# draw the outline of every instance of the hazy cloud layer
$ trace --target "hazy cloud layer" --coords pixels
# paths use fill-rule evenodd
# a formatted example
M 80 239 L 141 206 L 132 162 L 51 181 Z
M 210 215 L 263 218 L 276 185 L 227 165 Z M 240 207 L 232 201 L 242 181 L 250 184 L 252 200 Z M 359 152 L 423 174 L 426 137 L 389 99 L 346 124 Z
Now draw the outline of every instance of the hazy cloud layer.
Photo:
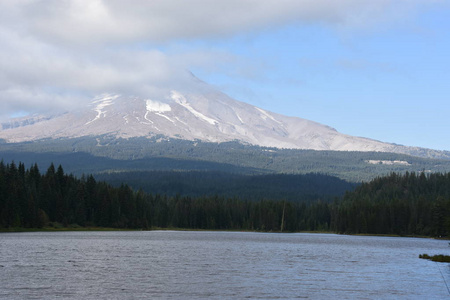
M 209 1 L 205 0 L 154 0 L 150 1 L 86 0 L 17 0 L 0 2 L 0 119 L 20 111 L 36 112 L 51 109 L 79 105 L 101 93 L 123 93 L 134 95 L 162 96 L 167 88 L 182 87 L 189 74 L 185 71 L 192 67 L 209 67 L 217 61 L 235 62 L 239 59 L 221 51 L 198 48 L 182 52 L 173 45 L 193 40 L 215 40 L 230 37 L 237 34 L 290 24 L 316 23 L 341 29 L 369 27 L 375 23 L 392 21 L 412 11 L 430 0 L 413 0 L 409 1 L 389 0 L 366 1 L 356 0 L 222 0 Z

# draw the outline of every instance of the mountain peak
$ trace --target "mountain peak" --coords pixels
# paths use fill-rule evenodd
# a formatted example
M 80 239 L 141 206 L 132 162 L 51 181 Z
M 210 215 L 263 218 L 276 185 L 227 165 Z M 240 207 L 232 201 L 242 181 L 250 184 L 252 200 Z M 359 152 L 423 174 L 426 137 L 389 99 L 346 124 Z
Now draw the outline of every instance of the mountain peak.
M 91 103 L 82 109 L 58 114 L 38 115 L 14 119 L 2 124 L 0 138 L 8 142 L 21 142 L 52 138 L 71 138 L 107 135 L 118 138 L 145 137 L 150 138 L 158 135 L 187 140 L 199 140 L 209 142 L 224 142 L 236 140 L 245 143 L 267 147 L 320 150 L 353 151 L 371 151 L 409 153 L 423 149 L 401 146 L 359 137 L 354 137 L 337 132 L 334 128 L 301 118 L 283 116 L 233 99 L 201 82 L 195 82 L 194 86 L 203 85 L 196 91 L 192 88 L 187 92 L 172 90 L 165 97 L 155 98 L 130 97 L 112 94 L 104 94 L 94 98 Z

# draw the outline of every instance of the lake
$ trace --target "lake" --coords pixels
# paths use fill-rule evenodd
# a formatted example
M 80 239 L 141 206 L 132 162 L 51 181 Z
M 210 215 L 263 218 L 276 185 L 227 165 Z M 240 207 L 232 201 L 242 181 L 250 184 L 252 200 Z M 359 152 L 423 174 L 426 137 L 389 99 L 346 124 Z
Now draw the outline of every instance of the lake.
M 448 241 L 428 239 L 389 237 L 350 236 L 333 234 L 220 232 L 143 231 L 123 232 L 56 232 L 0 233 L 0 299 L 7 299 L 203 299 L 281 298 L 344 299 L 449 299 L 450 264 L 437 263 L 417 258 L 420 254 L 449 254 Z

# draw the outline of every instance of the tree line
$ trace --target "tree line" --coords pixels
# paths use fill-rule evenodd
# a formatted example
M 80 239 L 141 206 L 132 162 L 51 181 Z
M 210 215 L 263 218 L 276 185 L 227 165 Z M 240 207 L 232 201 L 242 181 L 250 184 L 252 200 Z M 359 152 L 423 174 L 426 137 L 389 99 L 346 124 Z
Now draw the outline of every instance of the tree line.
M 283 225 L 285 231 L 314 230 L 327 230 L 329 223 L 325 203 L 317 202 L 309 204 L 269 200 L 253 201 L 217 196 L 190 197 L 177 195 L 170 197 L 166 195 L 145 193 L 141 191 L 134 191 L 127 185 L 113 187 L 102 181 L 98 181 L 91 175 L 78 178 L 64 173 L 62 166 L 56 167 L 52 164 L 42 176 L 36 164 L 27 170 L 22 162 L 17 165 L 13 162 L 6 165 L 0 161 L 0 227 L 4 228 L 13 227 L 40 228 L 56 222 L 66 226 L 76 224 L 80 226 L 95 226 L 119 228 L 140 228 L 144 229 L 173 227 L 180 228 L 232 230 L 248 230 L 279 231 Z M 284 210 L 285 224 L 280 224 Z
M 91 175 L 79 178 L 64 173 L 62 166 L 56 167 L 52 163 L 45 173 L 41 174 L 36 164 L 28 169 L 22 164 L 0 162 L 0 228 L 14 227 L 41 228 L 53 223 L 59 223 L 66 227 L 72 225 L 138 229 L 165 228 L 207 229 L 214 230 L 248 230 L 293 232 L 298 231 L 325 231 L 343 233 L 392 234 L 409 235 L 448 236 L 450 232 L 450 173 L 442 174 L 407 173 L 403 175 L 394 173 L 360 185 L 355 189 L 332 201 L 325 201 L 321 199 L 306 202 L 264 199 L 253 201 L 235 197 L 215 196 L 192 196 L 154 194 L 136 191 L 124 184 L 118 187 L 114 187 L 102 181 L 98 181 Z
M 336 207 L 335 218 L 332 225 L 334 230 L 338 232 L 378 234 L 420 235 L 431 236 L 450 236 L 450 173 L 423 173 L 407 172 L 403 174 L 392 173 L 388 176 L 378 177 L 370 182 L 361 184 L 353 191 L 346 194 Z

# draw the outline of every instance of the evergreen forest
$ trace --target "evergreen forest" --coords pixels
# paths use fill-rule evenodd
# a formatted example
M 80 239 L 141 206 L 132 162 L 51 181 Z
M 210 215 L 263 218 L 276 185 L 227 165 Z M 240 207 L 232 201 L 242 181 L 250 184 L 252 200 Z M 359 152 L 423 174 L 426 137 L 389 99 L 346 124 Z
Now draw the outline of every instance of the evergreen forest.
M 83 174 L 101 174 L 121 172 L 175 171 L 211 171 L 251 175 L 280 173 L 291 174 L 302 174 L 317 173 L 331 175 L 352 182 L 368 181 L 376 177 L 391 173 L 418 172 L 425 170 L 433 172 L 450 172 L 450 152 L 421 149 L 417 149 L 416 156 L 395 153 L 340 151 L 324 151 L 269 148 L 243 144 L 236 141 L 223 143 L 213 143 L 197 141 L 190 141 L 157 136 L 151 139 L 143 138 L 118 139 L 113 136 L 105 136 L 68 139 L 50 139 L 19 143 L 7 143 L 0 139 L 0 158 L 7 162 L 20 161 L 29 166 L 37 162 L 39 166 L 47 167 L 52 163 L 64 166 L 64 170 L 79 176 Z
M 138 229 L 172 228 L 218 230 L 248 230 L 280 232 L 317 231 L 356 234 L 388 234 L 418 236 L 448 237 L 450 233 L 450 173 L 410 173 L 400 174 L 394 173 L 359 185 L 342 196 L 324 200 L 320 198 L 307 201 L 276 198 L 249 199 L 219 195 L 189 196 L 177 194 L 173 195 L 154 193 L 135 190 L 124 184 L 115 187 L 102 181 L 98 181 L 91 175 L 78 177 L 66 174 L 61 166 L 56 167 L 52 164 L 42 175 L 36 163 L 26 170 L 24 163 L 17 164 L 13 162 L 6 164 L 2 161 L 0 165 L 0 229 L 11 230 L 15 228 L 48 228 L 56 224 L 67 227 L 102 227 Z
M 354 189 L 357 185 L 333 176 L 315 173 L 301 174 L 259 174 L 251 175 L 207 170 L 205 171 L 176 171 L 116 172 L 95 174 L 94 177 L 98 180 L 104 181 L 114 186 L 118 187 L 125 182 L 134 190 L 142 189 L 146 193 L 174 196 L 179 195 L 195 197 L 220 195 L 230 199 L 235 197 L 246 200 L 277 199 L 299 202 L 308 202 L 320 199 L 327 201 L 332 200 L 337 196 L 343 196 L 346 191 Z

